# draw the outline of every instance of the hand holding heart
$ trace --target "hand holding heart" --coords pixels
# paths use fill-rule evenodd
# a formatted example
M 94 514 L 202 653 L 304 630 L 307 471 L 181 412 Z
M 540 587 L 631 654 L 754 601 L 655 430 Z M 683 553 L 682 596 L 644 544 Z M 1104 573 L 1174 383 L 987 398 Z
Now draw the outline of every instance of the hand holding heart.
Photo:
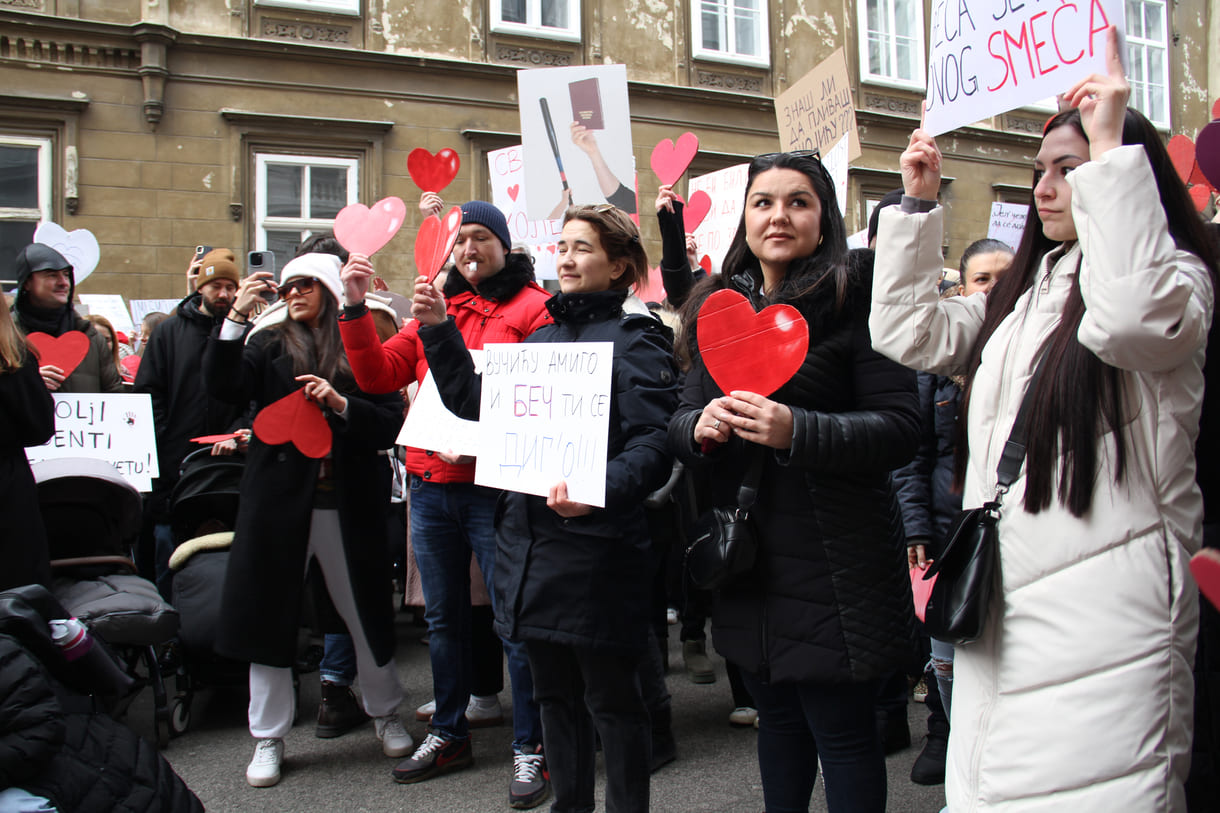
M 776 449 L 791 449 L 795 421 L 789 407 L 759 394 L 745 391 L 734 391 L 728 395 L 713 399 L 703 411 L 695 426 L 693 437 L 696 444 L 701 445 L 707 442 L 718 444 L 726 443 L 733 434 L 747 441 Z
M 59 390 L 66 377 L 62 369 L 54 365 L 44 365 L 39 368 L 40 374 L 48 391 L 55 392 Z
M 428 280 L 421 276 L 416 278 L 415 291 L 410 312 L 423 326 L 433 326 L 441 324 L 447 318 L 446 303 L 442 293 Z
M 371 280 L 375 273 L 372 265 L 367 255 L 352 252 L 341 270 L 340 277 L 344 287 L 345 299 L 349 305 L 356 305 L 363 302 L 368 291 Z
M 327 380 L 312 374 L 306 374 L 294 377 L 296 381 L 305 383 L 304 392 L 306 398 L 327 407 L 337 413 L 341 413 L 347 408 L 348 402 L 346 398 L 337 392 Z

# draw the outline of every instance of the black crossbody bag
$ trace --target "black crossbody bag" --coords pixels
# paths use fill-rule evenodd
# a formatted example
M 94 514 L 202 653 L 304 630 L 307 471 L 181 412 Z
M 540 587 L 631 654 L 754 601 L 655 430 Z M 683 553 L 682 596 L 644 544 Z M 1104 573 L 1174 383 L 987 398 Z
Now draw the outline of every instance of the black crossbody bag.
M 997 469 L 997 486 L 994 499 L 977 508 L 962 511 L 954 522 L 945 548 L 923 576 L 924 581 L 936 578 L 925 611 L 924 628 L 932 638 L 956 645 L 973 642 L 982 635 L 998 574 L 998 522 L 1000 518 L 1002 498 L 1019 475 L 1025 457 L 1028 422 L 1035 390 L 1045 365 L 1045 355 L 1032 376 Z
M 753 455 L 748 471 L 739 488 L 736 507 L 716 507 L 702 514 L 696 521 L 692 533 L 693 538 L 684 555 L 684 565 L 693 584 L 700 589 L 713 590 L 720 588 L 740 578 L 752 570 L 756 557 L 758 545 L 757 537 L 750 511 L 756 501 L 766 448 L 758 447 L 751 450 Z

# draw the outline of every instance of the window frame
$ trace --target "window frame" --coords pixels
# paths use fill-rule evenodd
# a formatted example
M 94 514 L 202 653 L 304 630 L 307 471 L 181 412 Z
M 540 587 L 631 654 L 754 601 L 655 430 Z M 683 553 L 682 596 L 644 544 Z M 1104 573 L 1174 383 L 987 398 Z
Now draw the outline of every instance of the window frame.
M 702 16 L 704 0 L 690 0 L 691 22 L 691 34 L 690 38 L 692 57 L 696 59 L 754 67 L 771 68 L 770 47 L 769 16 L 770 5 L 766 0 L 757 0 L 759 5 L 758 16 L 759 56 L 742 54 L 735 51 L 711 49 L 703 46 Z M 712 0 L 724 5 L 729 12 L 734 11 L 733 0 Z M 736 48 L 736 35 L 733 25 L 727 25 L 726 29 Z
M 266 168 L 268 164 L 286 164 L 303 166 L 306 170 L 303 176 L 303 205 L 307 208 L 309 204 L 309 167 L 347 167 L 347 205 L 359 202 L 360 158 L 320 154 L 282 153 L 259 149 L 254 150 L 254 195 L 253 242 L 255 250 L 266 250 L 268 231 L 299 231 L 303 240 L 315 232 L 333 230 L 334 218 L 314 218 L 306 216 L 295 218 L 267 215 L 267 175 Z
M 55 140 L 52 136 L 24 135 L 11 132 L 0 131 L 0 145 L 15 147 L 34 147 L 38 149 L 37 161 L 38 165 L 37 192 L 38 204 L 35 208 L 19 207 L 0 207 L 0 221 L 7 223 L 30 223 L 33 227 L 31 233 L 43 222 L 54 222 L 54 197 L 55 167 L 54 158 Z M 17 278 L 7 279 L 0 275 L 0 281 L 14 284 Z
M 1127 18 L 1127 3 L 1124 1 L 1124 37 L 1126 48 L 1128 81 L 1132 86 L 1132 92 L 1129 104 L 1142 113 L 1159 129 L 1168 130 L 1171 126 L 1172 117 L 1170 63 L 1170 36 L 1169 3 L 1165 0 L 1133 0 L 1138 3 L 1142 15 L 1147 6 L 1159 6 L 1161 13 L 1161 26 L 1164 37 L 1160 42 L 1145 37 L 1132 35 L 1130 22 Z M 1158 78 L 1161 82 L 1162 104 L 1166 116 L 1164 120 L 1155 119 L 1147 110 L 1149 97 L 1150 83 L 1146 81 L 1138 83 L 1143 86 L 1144 93 L 1137 92 L 1136 82 L 1131 79 L 1132 47 L 1139 48 L 1145 78 L 1149 76 L 1148 63 L 1148 51 L 1150 47 L 1159 49 L 1164 55 L 1161 74 Z
M 302 11 L 358 17 L 362 15 L 361 0 L 254 0 L 254 6 L 263 7 L 290 9 Z
M 582 3 L 578 0 L 561 0 L 568 4 L 569 26 L 565 28 L 541 25 L 541 0 L 525 0 L 527 23 L 519 23 L 502 20 L 503 8 L 502 0 L 489 0 L 489 20 L 490 30 L 495 33 L 513 34 L 565 42 L 578 43 L 582 41 Z
M 884 4 L 890 9 L 889 20 L 891 24 L 896 18 L 896 9 L 901 2 L 909 3 L 915 9 L 915 19 L 913 25 L 916 57 L 914 61 L 915 78 L 909 81 L 894 77 L 871 73 L 869 63 L 869 42 L 868 5 L 871 0 L 859 0 L 857 7 L 858 51 L 860 75 L 861 81 L 870 84 L 916 91 L 926 93 L 927 47 L 925 36 L 925 27 L 924 4 L 919 0 L 875 0 L 879 4 Z M 896 34 L 890 34 L 890 39 L 896 43 Z M 897 49 L 891 44 L 891 53 Z

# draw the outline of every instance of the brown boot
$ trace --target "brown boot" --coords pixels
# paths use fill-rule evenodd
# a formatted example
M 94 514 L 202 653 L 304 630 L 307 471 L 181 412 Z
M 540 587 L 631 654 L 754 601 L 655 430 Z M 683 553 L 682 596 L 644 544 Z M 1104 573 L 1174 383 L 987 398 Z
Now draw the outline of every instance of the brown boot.
M 319 738 L 333 738 L 341 736 L 366 722 L 370 719 L 358 702 L 351 688 L 334 684 L 327 681 L 321 681 L 321 697 L 315 734 Z

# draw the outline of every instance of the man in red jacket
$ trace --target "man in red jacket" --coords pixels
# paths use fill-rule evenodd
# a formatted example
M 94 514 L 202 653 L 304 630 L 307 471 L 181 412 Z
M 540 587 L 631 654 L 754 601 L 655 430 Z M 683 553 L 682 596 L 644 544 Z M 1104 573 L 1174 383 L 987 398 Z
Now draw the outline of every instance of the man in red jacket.
M 465 710 L 469 699 L 472 673 L 469 579 L 469 558 L 474 554 L 490 592 L 496 552 L 494 513 L 499 491 L 474 484 L 474 458 L 453 458 L 428 450 L 408 447 L 406 463 L 410 476 L 410 518 L 412 540 L 425 598 L 436 707 L 427 736 L 412 757 L 399 764 L 392 773 L 397 782 L 412 783 L 471 765 L 472 756 Z M 454 319 L 469 349 L 480 349 L 487 343 L 518 343 L 551 318 L 544 305 L 550 295 L 534 281 L 532 266 L 523 255 L 510 254 L 511 240 L 504 215 L 491 204 L 475 200 L 462 205 L 462 224 L 453 254 L 457 272 L 448 274 L 443 289 L 449 317 Z M 348 305 L 340 318 L 341 336 L 358 385 L 367 392 L 389 392 L 423 379 L 428 366 L 415 321 L 381 345 L 363 300 L 374 270 L 366 257 L 354 253 L 342 271 Z M 506 642 L 514 718 L 514 768 L 510 788 L 510 806 L 521 809 L 536 807 L 550 795 L 541 745 L 542 731 L 526 655 L 520 643 Z

